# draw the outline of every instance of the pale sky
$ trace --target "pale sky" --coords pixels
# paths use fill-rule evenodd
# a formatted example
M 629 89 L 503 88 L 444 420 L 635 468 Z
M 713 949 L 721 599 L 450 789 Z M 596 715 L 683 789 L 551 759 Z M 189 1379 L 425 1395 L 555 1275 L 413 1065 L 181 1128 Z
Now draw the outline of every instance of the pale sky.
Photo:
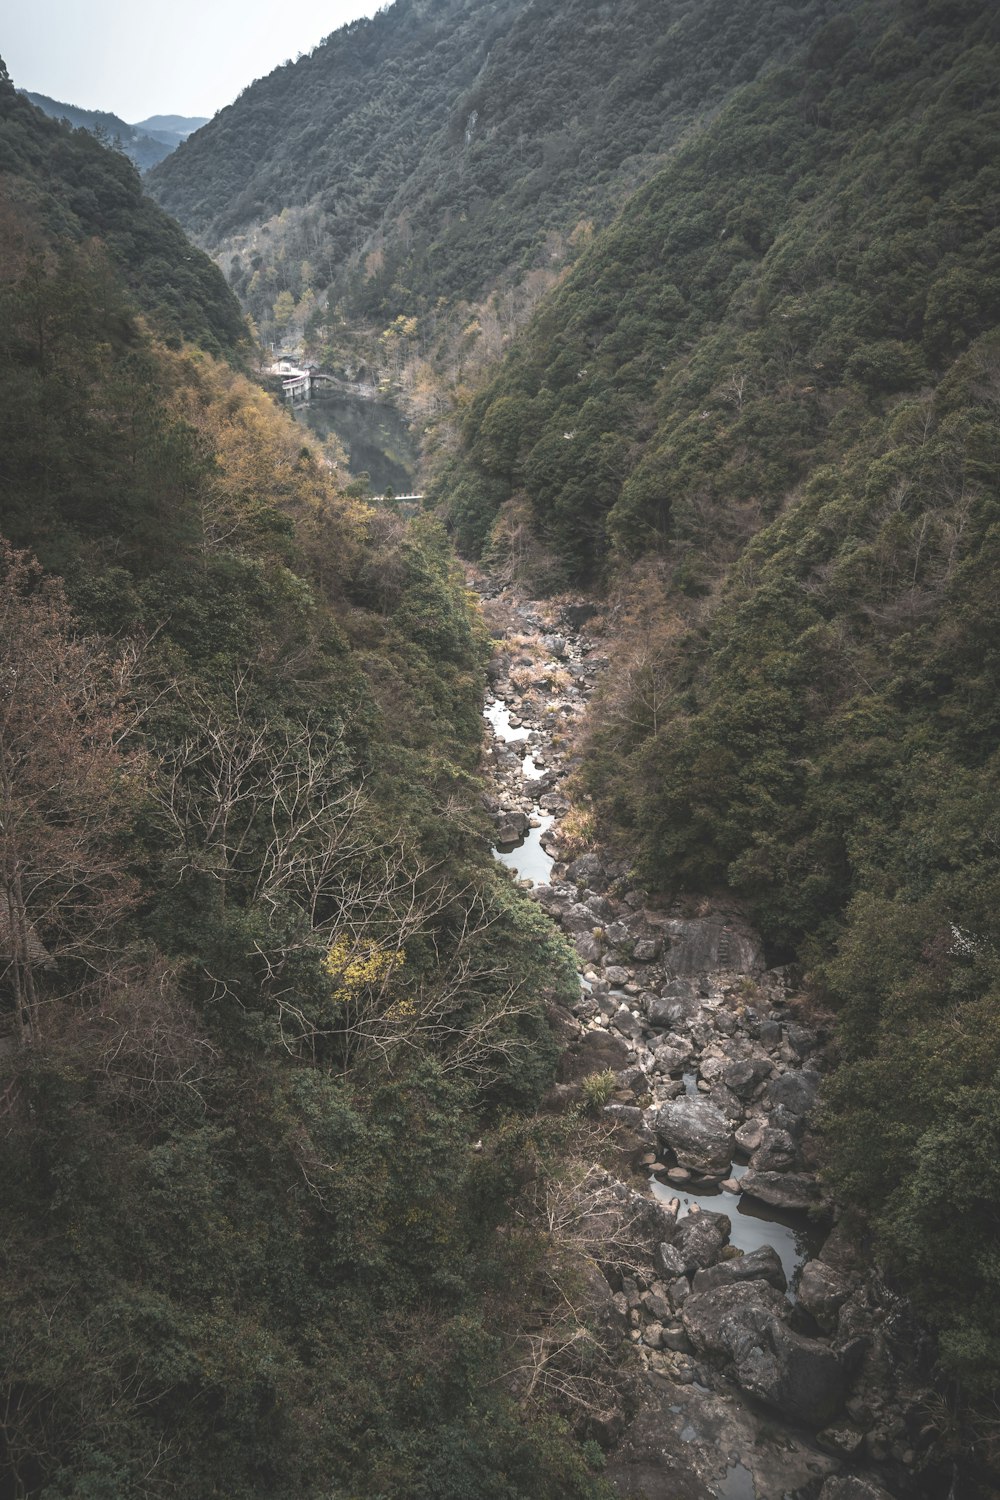
M 15 85 L 83 108 L 109 110 L 132 124 L 155 114 L 210 115 L 232 101 L 245 85 L 314 46 L 333 31 L 358 16 L 373 14 L 386 0 L 164 0 L 23 0 L 7 7 L 0 28 L 0 51 Z

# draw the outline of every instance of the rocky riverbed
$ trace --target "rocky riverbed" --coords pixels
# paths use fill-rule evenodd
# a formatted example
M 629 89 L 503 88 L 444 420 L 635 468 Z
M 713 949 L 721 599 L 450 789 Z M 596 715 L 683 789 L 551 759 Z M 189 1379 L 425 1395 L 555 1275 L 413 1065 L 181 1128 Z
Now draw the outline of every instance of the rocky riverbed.
M 503 594 L 478 580 L 497 643 L 485 716 L 497 854 L 565 933 L 578 955 L 581 983 L 571 1014 L 558 1017 L 566 1045 L 548 1108 L 567 1110 L 586 1102 L 617 1128 L 624 1168 L 600 1190 L 632 1213 L 640 1249 L 627 1260 L 597 1255 L 590 1316 L 629 1342 L 638 1379 L 631 1400 L 609 1388 L 608 1409 L 591 1430 L 609 1451 L 608 1472 L 622 1496 L 648 1500 L 783 1500 L 872 1500 L 950 1494 L 951 1470 L 938 1459 L 923 1386 L 926 1346 L 902 1302 L 886 1287 L 822 1188 L 812 1122 L 828 1039 L 803 1006 L 793 971 L 771 965 L 738 904 L 712 898 L 664 907 L 633 881 L 628 864 L 594 848 L 584 850 L 562 784 L 573 759 L 575 733 L 606 659 L 588 602 L 537 603 Z

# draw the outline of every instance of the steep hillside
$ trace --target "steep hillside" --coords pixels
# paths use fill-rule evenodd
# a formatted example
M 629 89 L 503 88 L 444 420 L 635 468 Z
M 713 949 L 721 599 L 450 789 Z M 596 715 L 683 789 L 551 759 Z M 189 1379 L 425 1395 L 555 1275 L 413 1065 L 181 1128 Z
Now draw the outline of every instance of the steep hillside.
M 902 0 L 861 6 L 820 33 L 801 62 L 746 92 L 634 199 L 583 259 L 467 416 L 464 453 L 440 489 L 462 543 L 530 576 L 611 578 L 619 647 L 596 713 L 579 790 L 659 890 L 730 888 L 746 900 L 777 951 L 804 964 L 814 1002 L 837 1011 L 842 1062 L 828 1096 L 827 1165 L 842 1194 L 869 1214 L 888 1264 L 919 1300 L 964 1391 L 988 1404 L 997 1383 L 995 1126 L 1000 1075 L 1000 867 L 996 823 L 1000 738 L 996 709 L 998 467 L 1000 24 L 994 6 Z
M 584 0 L 399 0 L 393 7 L 335 33 L 310 55 L 258 82 L 151 175 L 150 190 L 214 253 L 224 251 L 232 283 L 263 330 L 284 328 L 292 311 L 335 346 L 360 314 L 380 331 L 396 317 L 442 316 L 460 299 L 479 300 L 501 280 L 516 281 L 533 267 L 549 267 L 574 254 L 591 221 L 606 221 L 618 201 L 650 172 L 693 122 L 713 112 L 731 92 L 802 40 L 835 5 L 819 0 L 798 6 L 737 0 L 601 3 Z M 428 344 L 440 333 L 437 321 L 420 331 Z
M 997 33 L 993 11 L 978 4 L 945 8 L 900 2 L 865 6 L 828 24 L 799 65 L 748 91 L 635 198 L 545 308 L 496 381 L 475 400 L 466 423 L 464 456 L 443 487 L 464 546 L 481 547 L 499 507 L 516 494 L 526 494 L 538 530 L 573 573 L 600 572 L 612 554 L 628 557 L 667 547 L 681 569 L 680 585 L 690 590 L 780 506 L 814 465 L 841 452 L 853 434 L 903 391 L 921 389 L 1000 311 L 991 215 L 996 201 L 994 93 L 989 78 Z
M 4 119 L 20 170 L 3 212 L 0 485 L 0 1197 L 0 1496 L 276 1500 L 475 1495 L 500 1500 L 597 1500 L 603 1488 L 557 1413 L 514 1403 L 501 1354 L 543 1244 L 522 1224 L 511 1234 L 512 1194 L 536 1172 L 540 1130 L 528 1121 L 555 1058 L 545 1005 L 575 984 L 568 950 L 493 862 L 477 778 L 484 637 L 438 528 L 360 506 L 272 400 L 197 344 L 164 343 L 156 310 L 179 231 L 151 210 L 125 258 L 118 213 L 142 209 L 132 167 L 3 93 Z M 191 288 L 216 285 L 215 271 L 189 246 Z M 94 236 L 110 184 L 119 186 L 106 243 Z M 211 334 L 218 309 L 189 300 Z
M 0 60 L 0 173 L 11 210 L 5 231 L 33 238 L 44 255 L 54 242 L 100 240 L 117 267 L 123 272 L 140 303 L 166 337 L 196 339 L 209 351 L 233 356 L 246 339 L 246 329 L 238 306 L 219 271 L 202 254 L 196 254 L 178 225 L 144 195 L 136 169 L 126 157 L 102 144 L 88 130 L 71 131 L 44 114 L 15 90 Z M 38 227 L 25 231 L 25 222 Z

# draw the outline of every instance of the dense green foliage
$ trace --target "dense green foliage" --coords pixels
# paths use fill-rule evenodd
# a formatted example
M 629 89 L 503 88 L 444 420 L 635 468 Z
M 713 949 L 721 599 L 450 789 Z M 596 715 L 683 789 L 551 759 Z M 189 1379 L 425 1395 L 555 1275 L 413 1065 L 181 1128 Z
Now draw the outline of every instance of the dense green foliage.
M 257 230 L 231 264 L 231 283 L 262 326 L 283 292 L 296 304 L 309 289 L 328 289 L 331 306 L 343 299 L 349 321 L 360 313 L 384 325 L 397 316 L 431 315 L 426 335 L 433 341 L 443 309 L 484 295 L 498 280 L 560 257 L 550 234 L 569 235 L 581 220 L 606 221 L 617 202 L 650 172 L 688 127 L 802 38 L 833 8 L 827 0 L 797 5 L 745 0 L 629 0 L 596 4 L 591 0 L 401 0 L 384 11 L 335 33 L 312 53 L 260 80 L 150 176 L 151 191 L 214 253 L 237 231 Z
M 144 311 L 154 318 L 161 334 L 173 340 L 194 339 L 209 352 L 232 356 L 247 337 L 240 310 L 218 269 L 204 256 L 195 253 L 177 224 L 144 195 L 136 169 L 125 155 L 106 146 L 86 129 L 68 131 L 60 122 L 45 115 L 15 90 L 0 60 L 0 175 L 6 200 L 13 206 L 19 233 L 23 233 L 23 210 L 32 221 L 38 246 L 44 249 L 57 241 L 99 238 Z
M 998 503 L 1000 21 L 993 6 L 904 0 L 860 6 L 822 31 L 800 63 L 749 89 L 637 196 L 588 253 L 469 412 L 463 452 L 443 486 L 461 541 L 503 559 L 528 519 L 556 562 L 579 578 L 617 567 L 625 630 L 594 722 L 583 784 L 658 888 L 733 889 L 746 899 L 777 953 L 803 961 L 815 993 L 838 1011 L 842 1061 L 826 1099 L 829 1172 L 842 1197 L 870 1213 L 887 1257 L 939 1332 L 943 1359 L 979 1399 L 995 1392 L 1000 1364 L 995 1146 L 1000 1094 L 997 640 Z
M 613 552 L 624 558 L 670 547 L 681 587 L 694 592 L 818 463 L 839 456 L 868 419 L 903 392 L 918 390 L 999 313 L 993 218 L 996 202 L 995 17 L 990 7 L 907 4 L 867 6 L 829 23 L 798 64 L 749 89 L 637 196 L 544 308 L 495 381 L 477 397 L 466 420 L 464 453 L 443 486 L 463 545 L 481 548 L 500 505 L 526 491 L 539 529 L 573 573 L 600 571 Z
M 0 1496 L 59 1500 L 135 1500 L 170 1496 L 563 1500 L 602 1493 L 588 1457 L 555 1414 L 517 1404 L 503 1369 L 536 1252 L 529 1235 L 508 1234 L 511 1195 L 532 1168 L 535 1127 L 524 1121 L 550 1078 L 555 1053 L 545 1006 L 575 981 L 569 951 L 493 862 L 477 779 L 484 638 L 438 526 L 373 511 L 337 493 L 332 474 L 282 411 L 243 377 L 195 347 L 169 348 L 147 326 L 117 268 L 115 240 L 78 239 L 79 215 L 63 204 L 62 239 L 51 234 L 67 162 L 132 192 L 132 168 L 4 96 L 22 173 L 3 231 L 0 393 L 8 419 L 0 446 L 0 515 L 7 542 L 0 557 L 0 881 L 5 919 L 0 934 Z M 128 278 L 143 301 L 145 261 L 136 252 Z M 47 180 L 31 175 L 36 146 Z

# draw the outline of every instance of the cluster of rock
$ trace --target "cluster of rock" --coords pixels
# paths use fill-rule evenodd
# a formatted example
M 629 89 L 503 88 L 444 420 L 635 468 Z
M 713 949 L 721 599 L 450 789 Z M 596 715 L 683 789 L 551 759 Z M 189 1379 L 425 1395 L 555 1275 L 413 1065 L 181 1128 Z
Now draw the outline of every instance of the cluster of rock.
M 602 1113 L 630 1141 L 650 1180 L 688 1196 L 707 1190 L 735 1209 L 740 1197 L 814 1221 L 836 1217 L 819 1184 L 810 1120 L 820 1082 L 824 1037 L 801 1020 L 788 971 L 766 967 L 761 944 L 736 904 L 660 910 L 628 879 L 628 868 L 592 851 L 565 862 L 557 823 L 543 839 L 553 861 L 550 880 L 532 892 L 577 951 L 581 972 L 580 994 L 563 1024 L 566 1045 L 548 1106 L 559 1109 L 593 1099 L 596 1081 L 608 1095 Z M 758 1406 L 787 1426 L 784 1466 L 771 1454 L 768 1482 L 827 1500 L 879 1500 L 890 1493 L 873 1480 L 850 1474 L 857 1465 L 888 1466 L 894 1488 L 902 1493 L 920 1441 L 913 1412 L 889 1395 L 895 1363 L 890 1297 L 869 1268 L 857 1263 L 841 1227 L 834 1228 L 817 1255 L 803 1263 L 791 1293 L 779 1255 L 768 1244 L 745 1255 L 731 1244 L 732 1219 L 691 1201 L 690 1212 L 617 1181 L 606 1189 L 642 1204 L 644 1250 L 630 1261 L 601 1257 L 594 1316 L 629 1340 L 649 1378 L 675 1393 L 657 1416 L 661 1433 L 682 1408 L 691 1428 L 744 1425 L 734 1443 L 754 1445 Z M 532 827 L 568 811 L 558 785 L 571 747 L 566 730 L 581 713 L 602 661 L 595 645 L 567 623 L 556 632 L 533 605 L 511 605 L 515 646 L 498 656 L 493 686 L 511 728 L 528 734 L 512 746 L 499 739 L 491 748 L 498 844 L 514 843 Z M 623 1494 L 685 1496 L 682 1467 L 672 1447 L 656 1440 L 654 1461 L 646 1453 L 636 1470 L 621 1462 L 616 1480 Z M 611 1413 L 603 1440 L 618 1441 L 623 1423 Z M 524 751 L 530 752 L 534 779 L 524 780 Z

